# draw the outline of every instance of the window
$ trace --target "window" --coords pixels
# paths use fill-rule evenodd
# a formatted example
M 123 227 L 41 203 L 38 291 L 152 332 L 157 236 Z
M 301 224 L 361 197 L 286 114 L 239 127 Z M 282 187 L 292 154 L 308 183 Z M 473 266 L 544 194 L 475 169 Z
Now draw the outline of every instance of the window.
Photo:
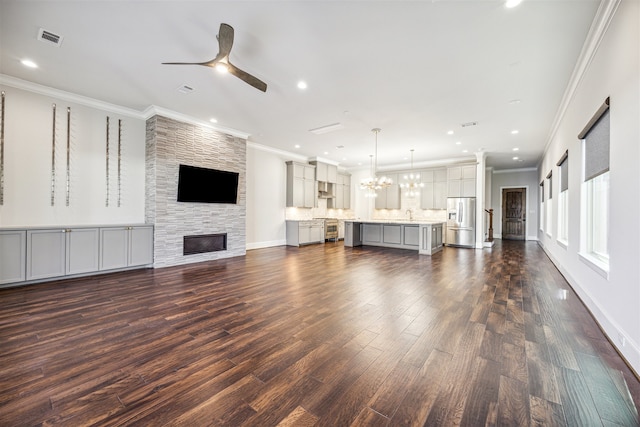
M 582 227 L 581 255 L 601 270 L 608 274 L 609 262 L 608 242 L 609 222 L 609 155 L 610 133 L 609 102 L 608 98 L 578 137 L 583 140 L 584 164 L 583 201 L 583 210 L 581 219 Z
M 568 151 L 566 151 L 557 164 L 559 169 L 560 189 L 558 196 L 558 219 L 557 240 L 566 246 L 568 243 L 568 170 Z
M 545 209 L 544 198 L 545 200 L 544 187 L 544 182 L 543 180 L 540 184 L 540 231 L 544 231 Z
M 548 197 L 546 204 L 546 229 L 547 235 L 551 236 L 552 226 L 552 198 L 553 194 L 552 189 L 553 188 L 552 183 L 552 172 L 549 172 L 546 178 L 547 179 Z

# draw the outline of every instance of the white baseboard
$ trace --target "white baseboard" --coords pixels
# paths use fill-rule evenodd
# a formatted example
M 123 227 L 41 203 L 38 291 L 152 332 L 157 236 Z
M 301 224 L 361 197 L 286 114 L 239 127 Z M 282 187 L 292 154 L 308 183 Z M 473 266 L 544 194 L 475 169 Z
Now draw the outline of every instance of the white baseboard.
M 246 245 L 246 249 L 248 250 L 265 248 L 270 247 L 281 246 L 286 245 L 286 238 L 281 240 L 267 241 L 263 242 L 259 242 L 247 243 Z
M 526 239 L 528 241 L 536 241 L 538 240 L 537 236 L 527 236 Z M 502 237 L 500 233 L 494 233 L 494 238 L 501 239 L 502 239 Z

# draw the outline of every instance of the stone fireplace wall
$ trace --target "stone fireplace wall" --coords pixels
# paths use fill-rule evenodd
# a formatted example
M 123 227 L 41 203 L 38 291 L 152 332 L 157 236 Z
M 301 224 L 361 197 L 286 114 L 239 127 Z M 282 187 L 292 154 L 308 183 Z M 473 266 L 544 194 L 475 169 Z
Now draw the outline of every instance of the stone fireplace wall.
M 182 122 L 156 115 L 146 121 L 146 186 L 145 221 L 155 225 L 154 246 L 154 268 L 238 256 L 246 254 L 246 140 L 219 132 L 209 128 Z M 237 204 L 187 203 L 177 202 L 178 164 L 183 164 L 235 172 L 239 173 L 238 195 Z M 183 236 L 214 234 L 227 232 L 227 250 L 183 256 Z

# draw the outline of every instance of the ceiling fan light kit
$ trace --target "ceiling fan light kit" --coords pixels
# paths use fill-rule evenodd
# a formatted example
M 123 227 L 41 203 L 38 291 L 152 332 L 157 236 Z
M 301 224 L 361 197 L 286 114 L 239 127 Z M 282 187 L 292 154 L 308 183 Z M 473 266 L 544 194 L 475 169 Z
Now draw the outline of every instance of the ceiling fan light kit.
M 227 24 L 221 22 L 218 37 L 219 51 L 215 58 L 209 61 L 203 62 L 166 62 L 161 64 L 168 65 L 199 65 L 214 68 L 221 72 L 227 72 L 242 80 L 248 84 L 263 92 L 267 91 L 267 84 L 256 77 L 240 69 L 231 63 L 229 59 L 230 52 L 233 45 L 234 35 L 234 28 Z

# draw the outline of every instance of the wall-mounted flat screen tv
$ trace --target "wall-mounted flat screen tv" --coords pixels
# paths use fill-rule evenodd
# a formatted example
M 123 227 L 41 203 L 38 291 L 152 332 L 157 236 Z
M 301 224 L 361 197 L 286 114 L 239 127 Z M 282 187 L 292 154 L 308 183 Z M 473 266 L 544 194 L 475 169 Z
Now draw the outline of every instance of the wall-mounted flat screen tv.
M 179 164 L 179 170 L 177 200 L 179 202 L 219 203 L 228 204 L 237 204 L 237 196 L 239 173 Z

